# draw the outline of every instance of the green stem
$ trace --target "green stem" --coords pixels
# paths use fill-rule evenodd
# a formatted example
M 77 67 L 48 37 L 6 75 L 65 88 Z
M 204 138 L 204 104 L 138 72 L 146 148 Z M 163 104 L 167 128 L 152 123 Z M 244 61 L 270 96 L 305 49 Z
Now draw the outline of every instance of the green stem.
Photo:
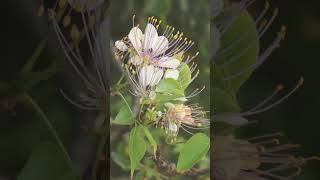
M 64 158 L 68 165 L 71 171 L 73 172 L 72 163 L 71 159 L 66 150 L 64 146 L 55 129 L 45 114 L 41 108 L 34 100 L 29 94 L 25 93 L 24 92 L 23 96 L 27 101 L 31 105 L 41 118 L 47 127 L 50 133 L 51 133 L 57 144 L 61 150 L 64 156 Z
M 109 136 L 105 134 L 106 135 L 101 136 L 99 141 L 98 144 L 97 148 L 96 157 L 93 164 L 92 172 L 91 176 L 91 180 L 97 180 L 97 171 L 99 162 L 102 156 L 104 147 L 107 141 L 107 139 Z
M 134 114 L 130 107 L 130 106 L 124 96 L 119 92 L 115 93 L 118 94 L 123 100 L 132 114 Z

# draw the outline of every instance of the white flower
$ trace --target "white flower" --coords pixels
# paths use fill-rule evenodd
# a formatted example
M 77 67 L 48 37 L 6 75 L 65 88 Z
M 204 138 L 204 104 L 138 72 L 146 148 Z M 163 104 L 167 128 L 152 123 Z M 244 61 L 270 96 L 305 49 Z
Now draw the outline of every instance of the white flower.
M 129 33 L 128 37 L 134 48 L 141 57 L 148 58 L 148 60 L 152 60 L 152 58 L 156 57 L 165 52 L 168 48 L 169 43 L 168 39 L 164 36 L 158 36 L 157 29 L 150 23 L 148 23 L 145 30 L 145 34 L 143 34 L 141 30 L 137 27 L 133 27 Z
M 179 76 L 179 71 L 174 69 L 170 69 L 166 70 L 164 78 L 171 78 L 177 80 Z
M 143 66 L 142 68 L 139 75 L 139 82 L 141 86 L 145 89 L 153 87 L 159 83 L 162 78 L 163 74 L 163 70 L 157 67 L 151 66 L 153 65 Z
M 153 99 L 156 97 L 156 93 L 154 91 L 155 87 L 159 84 L 160 80 L 163 78 L 164 74 L 163 68 L 155 67 L 152 65 L 145 65 L 139 70 L 135 73 L 130 72 L 130 71 L 127 67 L 128 74 L 134 88 L 132 93 L 133 95 L 143 97 L 141 96 L 147 97 L 151 99 Z
M 128 50 L 128 48 L 126 44 L 121 40 L 119 40 L 115 42 L 115 46 L 119 51 L 123 51 L 123 52 Z
M 177 56 L 181 57 L 194 43 L 186 38 L 183 37 L 183 33 L 179 32 L 175 32 L 174 28 L 168 25 L 162 35 L 158 35 L 157 29 L 161 23 L 161 20 L 159 21 L 153 17 L 148 17 L 148 23 L 143 33 L 141 29 L 137 26 L 133 27 L 130 31 L 128 35 L 128 39 L 132 46 L 133 53 L 138 55 L 142 59 L 145 64 L 152 65 L 168 69 L 176 69 L 180 64 L 181 60 L 177 59 Z M 186 59 L 189 61 L 191 59 Z
M 175 105 L 171 103 L 166 103 L 165 105 L 167 109 L 167 110 L 164 116 L 158 123 L 160 127 L 165 129 L 168 134 L 168 137 L 173 138 L 175 138 L 178 134 L 179 129 L 181 128 L 187 132 L 190 133 L 187 129 L 205 129 L 210 127 L 210 125 L 209 120 L 205 118 L 205 113 L 200 107 L 191 105 L 189 106 L 182 104 Z

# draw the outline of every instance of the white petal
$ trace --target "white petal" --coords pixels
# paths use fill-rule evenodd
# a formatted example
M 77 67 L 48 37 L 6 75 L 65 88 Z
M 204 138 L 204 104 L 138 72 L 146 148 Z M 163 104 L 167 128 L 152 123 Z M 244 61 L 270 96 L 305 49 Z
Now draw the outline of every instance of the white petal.
M 163 36 L 158 36 L 160 37 L 155 38 L 152 45 L 153 52 L 153 56 L 156 56 L 161 54 L 165 52 L 168 48 L 169 42 L 167 38 Z
M 146 83 L 147 79 L 146 77 L 147 73 L 147 67 L 145 66 L 141 68 L 139 75 L 139 83 L 144 89 L 147 85 L 147 81 Z
M 138 55 L 136 55 L 130 58 L 130 62 L 134 65 L 140 65 L 143 61 L 143 59 Z
M 156 98 L 156 92 L 155 91 L 151 91 L 149 95 L 149 97 L 152 101 L 153 100 Z
M 168 127 L 169 131 L 175 134 L 178 130 L 178 126 L 174 123 L 170 123 L 169 121 Z
M 159 65 L 160 67 L 169 68 L 175 69 L 179 66 L 180 62 L 180 61 L 174 58 L 166 57 L 164 57 L 159 60 L 160 61 Z
M 133 27 L 130 31 L 128 37 L 136 51 L 141 52 L 142 50 L 142 44 L 143 34 L 141 30 L 137 27 Z
M 162 77 L 164 73 L 162 69 L 156 67 L 155 66 L 154 71 L 152 75 L 151 81 L 149 85 L 153 87 L 154 86 L 158 84 L 162 78 Z
M 158 38 L 158 34 L 156 29 L 152 24 L 148 23 L 145 30 L 145 34 L 144 45 L 143 49 L 146 51 L 150 50 L 152 47 L 154 40 L 157 40 Z
M 123 51 L 127 51 L 128 47 L 127 46 L 123 41 L 119 40 L 115 42 L 115 46 L 118 50 Z
M 168 69 L 165 74 L 165 78 L 171 78 L 177 80 L 179 76 L 179 71 L 175 69 Z
M 146 72 L 146 86 L 150 85 L 151 84 L 154 73 L 155 73 L 154 66 L 150 65 L 146 67 L 147 71 Z

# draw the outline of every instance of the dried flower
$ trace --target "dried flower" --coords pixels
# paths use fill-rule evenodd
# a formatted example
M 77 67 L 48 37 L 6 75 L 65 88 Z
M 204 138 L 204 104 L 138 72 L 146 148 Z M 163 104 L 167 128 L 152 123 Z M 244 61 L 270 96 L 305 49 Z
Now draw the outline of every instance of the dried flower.
M 205 118 L 205 116 L 206 112 L 202 110 L 202 108 L 195 105 L 189 105 L 189 106 L 182 104 L 177 104 L 175 105 L 171 103 L 166 103 L 167 110 L 162 118 L 157 122 L 160 127 L 165 129 L 168 136 L 174 139 L 178 134 L 180 128 L 191 134 L 193 134 L 191 132 L 186 129 L 202 129 L 209 128 L 209 120 Z

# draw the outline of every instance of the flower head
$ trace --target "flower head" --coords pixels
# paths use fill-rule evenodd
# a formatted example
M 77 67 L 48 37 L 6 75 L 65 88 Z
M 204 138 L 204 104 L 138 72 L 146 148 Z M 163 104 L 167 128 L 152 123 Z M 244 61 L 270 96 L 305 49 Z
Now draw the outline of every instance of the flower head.
M 179 32 L 175 32 L 175 27 L 167 26 L 163 34 L 159 36 L 158 31 L 161 21 L 153 17 L 149 17 L 144 33 L 139 27 L 139 25 L 133 27 L 127 36 L 115 42 L 116 56 L 121 59 L 134 88 L 131 90 L 133 95 L 143 97 L 150 97 L 150 93 L 154 95 L 154 89 L 161 79 L 170 78 L 177 80 L 180 74 L 179 70 L 182 65 L 187 64 L 193 60 L 199 53 L 197 53 L 193 56 L 184 57 L 184 53 L 195 43 L 183 37 L 183 33 Z M 192 64 L 191 67 L 191 72 L 195 71 L 196 65 Z M 197 77 L 198 72 L 196 74 Z
M 187 132 L 192 134 L 191 132 L 186 129 L 199 129 L 208 128 L 209 126 L 209 120 L 205 118 L 205 116 L 206 112 L 202 110 L 203 109 L 195 105 L 192 105 L 188 106 L 183 104 L 179 104 L 175 105 L 167 102 L 166 107 L 167 105 L 167 110 L 163 117 L 158 123 L 161 127 L 165 129 L 169 137 L 171 137 L 175 138 L 178 134 L 179 129 L 181 128 Z
M 261 180 L 270 178 L 282 180 L 287 179 L 291 179 L 299 174 L 302 166 L 307 162 L 305 161 L 320 159 L 317 157 L 308 157 L 306 158 L 293 156 L 290 152 L 293 148 L 299 147 L 299 145 L 293 144 L 280 144 L 280 140 L 276 138 L 282 135 L 279 133 L 274 133 L 250 138 L 246 140 L 236 139 L 232 136 L 217 136 L 213 141 L 214 145 L 213 152 L 213 177 L 217 176 L 221 179 L 242 180 L 249 179 Z
M 179 65 L 181 61 L 180 56 L 193 46 L 194 42 L 182 36 L 184 35 L 179 31 L 175 32 L 175 28 L 170 26 L 166 26 L 165 32 L 161 35 L 158 34 L 158 30 L 160 25 L 162 21 L 157 19 L 153 17 L 149 17 L 144 33 L 142 31 L 139 27 L 139 25 L 133 27 L 130 31 L 127 37 L 123 38 L 122 40 L 116 41 L 115 45 L 117 49 L 121 52 L 127 51 L 129 47 L 130 53 L 129 61 L 136 65 L 145 64 L 152 65 L 163 68 L 167 68 L 176 69 Z

